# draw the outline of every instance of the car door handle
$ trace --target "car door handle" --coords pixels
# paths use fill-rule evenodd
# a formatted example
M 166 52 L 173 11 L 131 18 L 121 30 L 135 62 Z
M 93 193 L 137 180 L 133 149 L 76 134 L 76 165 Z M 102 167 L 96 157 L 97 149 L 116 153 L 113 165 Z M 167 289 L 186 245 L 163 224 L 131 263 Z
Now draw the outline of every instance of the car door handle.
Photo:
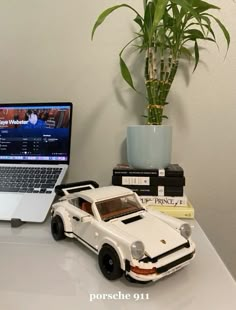
M 81 221 L 80 220 L 78 217 L 74 216 L 73 215 L 73 219 L 77 221 Z

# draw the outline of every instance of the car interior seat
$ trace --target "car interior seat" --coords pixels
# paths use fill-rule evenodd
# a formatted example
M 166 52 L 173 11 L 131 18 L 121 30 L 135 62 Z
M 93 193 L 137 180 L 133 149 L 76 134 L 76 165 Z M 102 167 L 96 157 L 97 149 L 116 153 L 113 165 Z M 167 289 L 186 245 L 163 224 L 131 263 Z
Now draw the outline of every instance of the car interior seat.
M 82 202 L 81 206 L 81 210 L 82 210 L 92 215 L 93 215 L 92 208 L 92 206 L 90 202 L 85 201 L 83 202 Z

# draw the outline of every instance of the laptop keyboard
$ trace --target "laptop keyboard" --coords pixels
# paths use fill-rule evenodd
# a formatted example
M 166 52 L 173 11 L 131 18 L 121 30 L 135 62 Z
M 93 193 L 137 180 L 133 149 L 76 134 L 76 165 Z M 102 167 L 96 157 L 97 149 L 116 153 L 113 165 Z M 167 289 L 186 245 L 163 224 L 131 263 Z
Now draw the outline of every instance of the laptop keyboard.
M 50 194 L 53 190 L 59 176 L 63 168 L 49 168 L 19 167 L 0 167 L 0 192 L 9 192 L 32 193 L 45 193 Z

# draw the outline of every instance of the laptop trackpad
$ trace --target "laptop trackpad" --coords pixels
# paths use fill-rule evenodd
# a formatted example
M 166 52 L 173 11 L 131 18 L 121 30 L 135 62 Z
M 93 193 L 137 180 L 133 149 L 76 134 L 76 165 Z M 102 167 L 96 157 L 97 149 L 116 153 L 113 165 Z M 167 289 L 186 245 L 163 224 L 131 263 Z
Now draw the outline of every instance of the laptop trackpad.
M 0 219 L 3 220 L 11 220 L 12 217 L 23 196 L 22 194 L 15 194 L 14 192 L 14 195 L 10 194 L 0 193 Z

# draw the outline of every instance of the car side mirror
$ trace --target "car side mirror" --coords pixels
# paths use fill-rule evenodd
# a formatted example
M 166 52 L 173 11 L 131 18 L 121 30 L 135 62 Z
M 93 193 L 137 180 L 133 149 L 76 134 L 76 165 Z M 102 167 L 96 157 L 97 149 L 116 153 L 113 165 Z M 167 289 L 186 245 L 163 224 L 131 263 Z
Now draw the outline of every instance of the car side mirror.
M 90 215 L 85 215 L 87 216 L 82 216 L 81 219 L 80 219 L 82 223 L 87 223 L 92 221 L 92 216 Z

